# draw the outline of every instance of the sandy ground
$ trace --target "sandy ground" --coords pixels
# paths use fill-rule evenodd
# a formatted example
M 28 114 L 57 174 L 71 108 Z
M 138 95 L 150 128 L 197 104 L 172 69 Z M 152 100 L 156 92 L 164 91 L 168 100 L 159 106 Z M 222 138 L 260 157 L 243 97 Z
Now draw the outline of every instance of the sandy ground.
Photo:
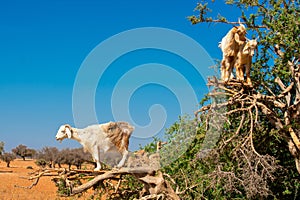
M 2 161 L 0 163 L 0 200 L 42 200 L 40 199 L 47 200 L 58 200 L 73 199 L 89 199 L 90 194 L 85 194 L 80 198 L 75 197 L 65 198 L 60 198 L 56 193 L 57 189 L 55 185 L 51 180 L 51 177 L 44 177 L 40 178 L 38 184 L 31 189 L 27 189 L 23 188 L 15 187 L 15 185 L 28 187 L 34 182 L 20 177 L 30 177 L 29 173 L 38 170 L 39 168 L 34 162 L 34 160 L 24 160 L 17 159 L 11 163 L 9 168 L 6 167 L 6 163 Z M 28 165 L 34 168 L 32 169 L 27 169 Z

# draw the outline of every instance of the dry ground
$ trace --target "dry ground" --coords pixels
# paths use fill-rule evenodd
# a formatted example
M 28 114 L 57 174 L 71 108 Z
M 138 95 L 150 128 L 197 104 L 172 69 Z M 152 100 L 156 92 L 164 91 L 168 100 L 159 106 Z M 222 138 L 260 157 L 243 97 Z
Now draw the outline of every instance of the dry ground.
M 6 167 L 6 163 L 2 161 L 0 163 L 0 200 L 42 200 L 40 199 L 47 200 L 64 200 L 69 199 L 67 200 L 82 199 L 89 199 L 91 193 L 89 194 L 85 193 L 81 198 L 76 197 L 64 198 L 59 197 L 56 193 L 57 189 L 55 186 L 54 182 L 51 181 L 51 177 L 41 177 L 38 184 L 31 189 L 27 189 L 15 187 L 15 185 L 24 186 L 29 186 L 34 182 L 29 180 L 21 178 L 19 177 L 29 177 L 29 173 L 39 169 L 39 168 L 34 162 L 34 160 L 24 160 L 17 159 L 11 163 L 9 168 Z M 28 165 L 34 168 L 32 169 L 27 169 Z

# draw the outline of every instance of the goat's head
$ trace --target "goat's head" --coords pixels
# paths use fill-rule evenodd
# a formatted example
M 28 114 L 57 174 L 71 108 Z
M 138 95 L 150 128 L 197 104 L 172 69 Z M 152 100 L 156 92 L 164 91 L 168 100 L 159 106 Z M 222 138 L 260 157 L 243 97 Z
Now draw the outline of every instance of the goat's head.
M 56 140 L 60 141 L 60 143 L 63 139 L 67 138 L 71 139 L 69 138 L 72 138 L 72 127 L 69 125 L 68 124 L 64 125 L 60 126 L 60 127 L 56 135 Z
M 253 40 L 248 40 L 243 50 L 243 54 L 247 54 L 251 56 L 255 55 L 254 54 L 254 52 L 257 47 L 257 40 L 255 39 L 251 39 Z
M 237 33 L 240 35 L 241 35 L 245 36 L 246 34 L 246 29 L 244 25 L 242 24 L 241 23 L 237 29 Z

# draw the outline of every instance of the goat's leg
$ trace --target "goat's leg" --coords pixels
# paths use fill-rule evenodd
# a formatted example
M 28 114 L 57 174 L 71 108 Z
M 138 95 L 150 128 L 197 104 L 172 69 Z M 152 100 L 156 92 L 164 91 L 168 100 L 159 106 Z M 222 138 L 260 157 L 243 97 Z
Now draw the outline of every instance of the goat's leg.
M 228 56 L 226 59 L 224 58 L 225 71 L 224 74 L 224 81 L 226 82 L 230 80 L 230 78 L 232 71 L 232 64 L 231 62 L 232 58 L 231 60 Z
M 246 71 L 246 80 L 248 85 L 251 86 L 252 86 L 252 82 L 250 76 L 251 61 L 250 59 L 250 62 L 245 65 Z
M 230 67 L 228 73 L 229 80 L 232 80 L 234 77 L 233 73 L 233 69 L 235 64 L 235 61 L 232 57 L 230 60 Z
M 225 72 L 226 70 L 224 57 L 221 62 L 221 80 L 224 81 L 225 79 Z
M 128 151 L 126 150 L 125 149 L 122 153 L 122 157 L 123 156 L 121 160 L 117 166 L 119 168 L 124 166 L 126 159 L 128 155 Z
M 237 63 L 236 66 L 236 74 L 237 80 L 242 81 L 244 81 L 244 68 L 242 64 L 241 63 Z
M 92 153 L 93 158 L 96 163 L 96 169 L 95 167 L 94 171 L 98 171 L 101 170 L 102 167 L 100 161 L 100 153 L 98 147 L 95 147 L 94 150 L 93 155 Z

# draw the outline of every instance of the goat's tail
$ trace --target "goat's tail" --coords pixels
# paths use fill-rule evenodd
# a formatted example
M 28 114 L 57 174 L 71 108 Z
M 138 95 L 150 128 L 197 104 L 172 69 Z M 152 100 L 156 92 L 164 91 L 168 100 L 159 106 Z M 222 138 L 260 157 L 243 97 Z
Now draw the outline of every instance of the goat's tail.
M 125 134 L 131 135 L 135 128 L 135 127 L 126 122 L 117 122 L 118 127 L 122 130 L 123 133 L 127 133 Z

